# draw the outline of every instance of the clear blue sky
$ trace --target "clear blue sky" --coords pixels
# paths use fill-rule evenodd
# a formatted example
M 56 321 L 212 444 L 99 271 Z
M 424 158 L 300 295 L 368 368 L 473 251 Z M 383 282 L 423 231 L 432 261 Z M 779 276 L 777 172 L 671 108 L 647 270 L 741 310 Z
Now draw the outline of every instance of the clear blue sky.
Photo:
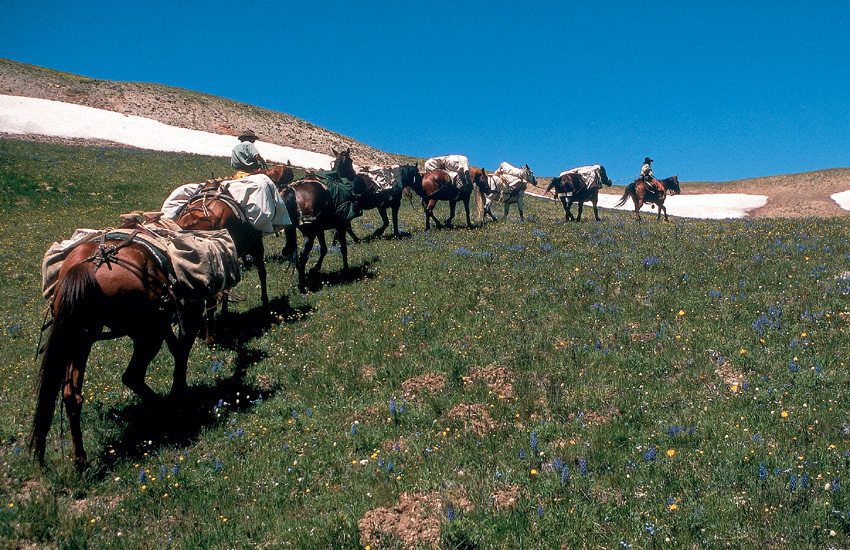
M 503 160 L 530 164 L 537 174 L 549 175 L 577 165 L 603 163 L 614 180 L 637 174 L 644 155 L 653 156 L 656 176 L 678 174 L 683 181 L 734 179 L 850 165 L 850 1 L 644 1 L 534 2 L 523 8 L 520 2 L 292 1 L 110 1 L 0 0 L 0 57 L 97 78 L 153 82 L 201 91 L 288 113 L 385 150 L 419 156 L 465 153 L 473 164 L 493 169 Z

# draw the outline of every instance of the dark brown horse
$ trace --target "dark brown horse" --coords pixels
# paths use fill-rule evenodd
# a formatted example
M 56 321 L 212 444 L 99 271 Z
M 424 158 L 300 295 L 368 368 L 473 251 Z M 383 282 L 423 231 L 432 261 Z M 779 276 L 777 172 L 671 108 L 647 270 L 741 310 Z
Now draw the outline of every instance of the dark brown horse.
M 637 179 L 632 183 L 627 186 L 621 199 L 615 206 L 623 206 L 630 196 L 634 202 L 637 221 L 641 220 L 639 212 L 644 203 L 652 203 L 658 206 L 658 212 L 657 219 L 660 221 L 663 208 L 664 218 L 668 222 L 667 211 L 664 203 L 667 193 L 676 194 L 680 194 L 680 189 L 678 176 L 674 176 L 663 179 L 655 180 L 655 189 L 650 188 L 642 179 Z
M 583 209 L 583 202 L 591 201 L 596 221 L 600 221 L 598 213 L 598 187 L 589 187 L 580 174 L 567 172 L 551 180 L 545 191 L 547 195 L 551 190 L 561 202 L 565 212 L 566 221 L 574 220 L 580 222 Z M 601 175 L 603 184 L 610 187 L 612 183 L 602 167 Z M 571 207 L 574 202 L 578 202 L 578 214 L 575 218 L 571 212 Z
M 256 266 L 260 282 L 262 305 L 267 306 L 269 302 L 267 287 L 267 274 L 264 255 L 263 233 L 258 230 L 242 215 L 237 214 L 241 209 L 226 190 L 220 188 L 218 180 L 209 183 L 183 207 L 175 221 L 182 229 L 197 230 L 208 230 L 227 229 L 234 241 L 238 256 L 248 263 L 252 263 Z M 280 191 L 292 182 L 294 175 L 291 167 L 283 165 L 276 165 L 267 170 L 258 170 L 253 174 L 263 174 L 269 177 Z
M 364 197 L 361 205 L 363 210 L 378 209 L 383 224 L 375 230 L 367 239 L 374 239 L 380 237 L 389 226 L 388 209 L 392 211 L 393 236 L 397 238 L 400 234 L 398 227 L 398 214 L 404 190 L 415 185 L 417 180 L 421 179 L 417 165 L 400 165 L 392 168 L 393 186 L 380 190 L 367 174 L 360 174 L 373 190 Z M 348 232 L 357 243 L 359 239 L 349 227 Z
M 44 349 L 29 448 L 40 463 L 44 463 L 47 436 L 51 423 L 57 395 L 61 391 L 72 437 L 74 462 L 79 469 L 87 464 L 80 424 L 83 380 L 87 361 L 92 347 L 96 341 L 128 336 L 133 341 L 133 353 L 121 381 L 146 401 L 161 399 L 145 382 L 146 369 L 165 341 L 176 363 L 171 394 L 177 394 L 185 389 L 189 353 L 201 324 L 204 300 L 175 300 L 169 289 L 169 267 L 148 248 L 132 241 L 107 241 L 103 243 L 89 242 L 78 245 L 63 262 L 51 304 L 52 326 Z M 178 334 L 172 333 L 171 324 L 174 319 L 180 320 Z
M 438 228 L 447 227 L 452 227 L 452 221 L 455 215 L 457 201 L 463 202 L 466 216 L 467 227 L 473 227 L 470 219 L 469 202 L 473 187 L 471 181 L 458 188 L 453 182 L 450 174 L 446 170 L 438 169 L 427 172 L 410 187 L 421 198 L 425 218 L 426 230 L 430 230 L 430 221 L 433 220 Z M 438 201 L 448 201 L 450 209 L 449 216 L 442 225 L 433 213 L 435 207 Z
M 338 152 L 334 151 L 335 159 L 330 173 L 310 174 L 286 188 L 282 194 L 292 225 L 285 227 L 286 243 L 281 254 L 297 268 L 299 292 L 305 293 L 307 286 L 306 263 L 316 238 L 319 240 L 320 256 L 315 266 L 310 270 L 310 274 L 318 273 L 328 250 L 324 234 L 326 230 L 333 230 L 339 242 L 345 271 L 349 270 L 346 233 L 354 216 L 360 216 L 362 205 L 373 199 L 374 187 L 361 176 L 355 173 L 349 149 Z M 305 238 L 303 250 L 298 255 L 296 227 Z

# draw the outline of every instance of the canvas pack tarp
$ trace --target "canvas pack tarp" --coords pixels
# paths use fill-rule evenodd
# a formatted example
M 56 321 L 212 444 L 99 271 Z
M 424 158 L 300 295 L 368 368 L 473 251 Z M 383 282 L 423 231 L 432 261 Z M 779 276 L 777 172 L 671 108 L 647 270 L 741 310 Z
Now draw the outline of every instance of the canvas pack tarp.
M 394 187 L 401 184 L 397 165 L 393 166 L 377 166 L 361 167 L 359 172 L 368 177 L 375 183 L 379 191 L 383 191 Z
M 104 230 L 78 229 L 69 239 L 53 243 L 46 252 L 42 262 L 42 282 L 43 296 L 48 299 L 52 298 L 62 264 L 76 247 L 85 242 L 100 242 L 105 238 L 105 244 L 113 245 L 125 241 L 132 236 L 133 241 L 142 244 L 156 255 L 173 279 L 175 294 L 195 298 L 208 297 L 234 286 L 241 280 L 241 269 L 232 238 L 227 230 L 207 231 L 188 231 L 165 228 L 160 224 L 142 224 L 143 232 L 132 229 L 108 229 Z
M 361 215 L 363 211 L 357 202 L 354 190 L 354 183 L 350 180 L 341 177 L 335 172 L 319 172 L 314 175 L 328 188 L 337 216 L 349 221 Z
M 591 165 L 587 166 L 579 167 L 564 171 L 560 175 L 562 176 L 569 173 L 573 173 L 577 174 L 581 177 L 588 189 L 601 188 L 608 180 L 607 174 L 603 166 L 599 165 Z
M 449 155 L 447 156 L 433 157 L 428 159 L 424 165 L 424 171 L 428 171 L 442 169 L 449 173 L 455 186 L 459 188 L 463 187 L 466 183 L 466 175 L 469 171 L 469 162 L 467 157 L 463 155 Z
M 283 227 L 291 224 L 284 202 L 271 179 L 263 174 L 256 174 L 235 180 L 226 180 L 221 182 L 219 188 L 224 189 L 231 195 L 240 206 L 245 217 L 254 227 L 265 234 L 270 234 L 279 230 Z M 195 183 L 181 186 L 174 190 L 162 205 L 162 212 L 166 218 L 175 219 L 186 202 L 197 195 L 205 183 Z
M 524 180 L 525 174 L 523 170 L 515 167 L 507 162 L 502 162 L 497 170 L 493 173 L 493 177 L 500 188 L 513 192 L 521 189 L 528 183 Z

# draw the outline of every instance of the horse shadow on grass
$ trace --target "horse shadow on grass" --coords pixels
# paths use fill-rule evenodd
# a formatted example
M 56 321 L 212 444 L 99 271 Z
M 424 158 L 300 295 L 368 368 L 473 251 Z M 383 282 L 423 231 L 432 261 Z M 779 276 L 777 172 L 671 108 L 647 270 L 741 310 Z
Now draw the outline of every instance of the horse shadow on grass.
M 379 257 L 375 256 L 356 266 L 350 265 L 348 270 L 342 269 L 331 272 L 316 272 L 312 270 L 308 271 L 306 278 L 307 291 L 315 292 L 327 287 L 340 286 L 374 278 L 377 274 L 370 268 L 379 261 Z
M 104 479 L 121 461 L 131 461 L 166 447 L 182 447 L 194 441 L 205 428 L 221 424 L 233 413 L 246 411 L 275 394 L 279 388 L 270 380 L 248 380 L 247 374 L 250 367 L 269 356 L 265 351 L 249 347 L 248 342 L 260 336 L 272 327 L 281 323 L 298 323 L 313 310 L 310 306 L 292 307 L 286 297 L 271 300 L 268 309 L 260 306 L 246 312 L 231 312 L 216 323 L 216 346 L 236 352 L 232 376 L 190 386 L 178 399 L 168 399 L 155 403 L 145 403 L 138 400 L 128 404 L 99 411 L 109 426 L 100 446 L 101 450 L 94 471 L 90 472 L 94 479 Z

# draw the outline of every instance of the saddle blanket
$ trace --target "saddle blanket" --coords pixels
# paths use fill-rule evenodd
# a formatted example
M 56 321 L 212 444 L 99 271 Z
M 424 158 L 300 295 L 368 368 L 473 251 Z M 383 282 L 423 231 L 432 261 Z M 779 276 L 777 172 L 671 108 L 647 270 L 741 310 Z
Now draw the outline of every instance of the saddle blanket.
M 234 243 L 227 230 L 205 231 L 187 231 L 170 229 L 167 223 L 145 223 L 136 228 L 107 229 L 103 230 L 77 229 L 69 239 L 53 243 L 44 255 L 41 268 L 43 297 L 49 300 L 54 293 L 61 267 L 65 260 L 76 247 L 85 242 L 100 242 L 105 235 L 107 244 L 124 241 L 132 235 L 133 242 L 146 246 L 157 258 L 172 279 L 175 294 L 191 298 L 209 297 L 234 286 L 241 280 L 242 274 Z
M 396 177 L 398 165 L 392 166 L 378 166 L 360 167 L 360 173 L 368 177 L 375 183 L 379 191 L 384 191 L 394 187 L 401 182 L 397 176 Z
M 283 199 L 271 179 L 263 174 L 256 174 L 233 180 L 226 180 L 220 183 L 220 189 L 225 190 L 231 195 L 240 206 L 245 217 L 255 228 L 265 234 L 275 233 L 284 227 L 291 224 Z M 161 209 L 165 218 L 176 219 L 182 207 L 204 187 L 204 183 L 194 183 L 181 186 L 174 190 L 164 202 Z
M 600 165 L 590 165 L 567 170 L 561 173 L 560 176 L 571 173 L 577 174 L 581 177 L 588 189 L 601 188 L 607 181 L 607 175 L 604 168 Z
M 340 176 L 335 172 L 319 172 L 314 174 L 328 190 L 331 196 L 331 200 L 334 206 L 336 215 L 350 222 L 353 219 L 362 215 L 362 209 L 357 201 L 357 198 L 354 192 L 354 182 Z
M 524 178 L 525 174 L 523 170 L 515 167 L 507 162 L 502 162 L 497 170 L 492 174 L 496 184 L 503 189 L 513 192 L 524 188 L 527 183 Z
M 433 157 L 428 159 L 424 165 L 424 171 L 439 170 L 444 170 L 449 174 L 455 186 L 460 189 L 465 186 L 466 182 L 465 174 L 469 173 L 469 162 L 467 157 L 463 155 L 449 155 L 447 156 Z

